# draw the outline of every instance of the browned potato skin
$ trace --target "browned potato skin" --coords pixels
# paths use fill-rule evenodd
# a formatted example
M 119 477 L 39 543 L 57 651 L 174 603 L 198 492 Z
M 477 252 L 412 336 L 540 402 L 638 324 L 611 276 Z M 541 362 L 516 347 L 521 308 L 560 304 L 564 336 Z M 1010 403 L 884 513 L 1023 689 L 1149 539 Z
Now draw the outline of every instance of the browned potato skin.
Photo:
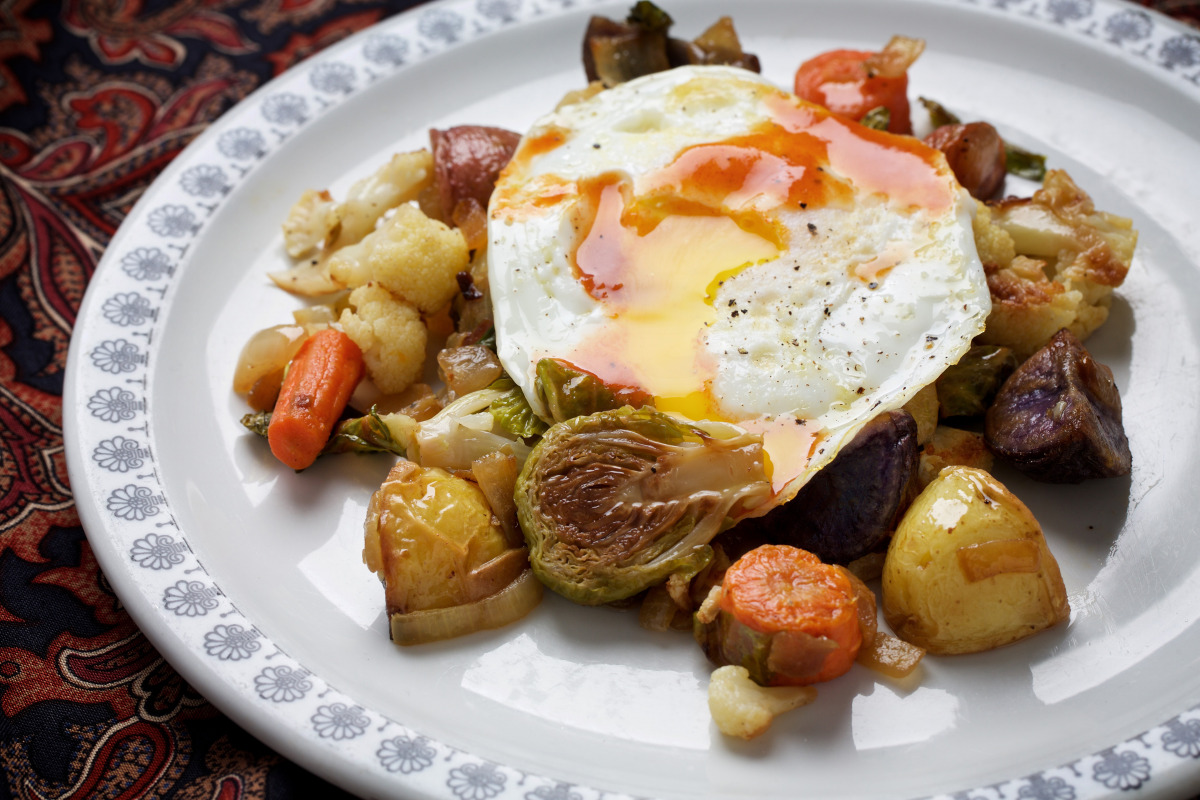
M 1006 173 L 1006 159 L 1004 143 L 995 128 L 986 122 L 945 125 L 936 129 L 925 138 L 924 142 L 944 153 L 951 168 L 960 183 L 975 198 L 985 200 L 996 196 L 1003 187 Z
M 987 448 L 982 434 L 943 425 L 939 425 L 928 443 L 923 446 L 920 452 L 917 476 L 918 492 L 922 490 L 937 477 L 945 467 L 953 465 L 969 466 L 990 472 L 994 463 L 993 455 Z
M 948 466 L 916 499 L 899 526 L 889 546 L 882 577 L 882 611 L 887 622 L 899 637 L 936 655 L 975 653 L 1008 644 L 1054 625 L 1070 616 L 1067 596 L 1059 568 L 1046 543 L 1040 527 L 1026 506 L 988 473 L 968 466 Z

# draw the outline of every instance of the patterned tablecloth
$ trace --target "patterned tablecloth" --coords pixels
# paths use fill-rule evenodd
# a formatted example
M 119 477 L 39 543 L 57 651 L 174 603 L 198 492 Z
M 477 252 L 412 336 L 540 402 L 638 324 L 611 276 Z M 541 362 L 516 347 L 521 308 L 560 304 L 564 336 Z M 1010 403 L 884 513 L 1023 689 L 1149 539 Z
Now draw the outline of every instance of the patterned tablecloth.
M 260 85 L 322 48 L 412 5 L 414 0 L 195 0 L 170 3 L 151 0 L 0 1 L 0 413 L 0 768 L 0 798 L 169 798 L 179 800 L 345 796 L 246 734 L 185 683 L 138 631 L 100 572 L 76 515 L 64 465 L 60 411 L 67 347 L 78 307 L 101 254 L 126 213 L 163 167 L 208 124 Z M 1200 27 L 1200 0 L 1144 0 L 1149 5 Z

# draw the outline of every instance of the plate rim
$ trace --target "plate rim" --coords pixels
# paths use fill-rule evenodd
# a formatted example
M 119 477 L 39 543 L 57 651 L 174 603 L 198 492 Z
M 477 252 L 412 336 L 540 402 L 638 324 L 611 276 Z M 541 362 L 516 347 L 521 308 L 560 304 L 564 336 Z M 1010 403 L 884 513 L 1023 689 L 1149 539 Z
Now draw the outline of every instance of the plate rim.
M 255 159 L 270 153 L 247 139 L 229 138 L 236 122 L 253 113 L 267 117 L 266 104 L 305 80 L 330 104 L 310 117 L 282 106 L 270 122 L 289 128 L 279 143 L 362 89 L 338 65 L 356 70 L 368 61 L 379 67 L 378 78 L 392 77 L 411 65 L 494 32 L 576 9 L 612 4 L 607 0 L 432 0 L 384 20 L 311 57 L 262 85 L 226 112 L 186 147 L 144 192 L 112 238 L 90 281 L 71 335 L 63 391 L 63 437 L 69 477 L 80 519 L 104 574 L 141 631 L 182 675 L 227 716 L 297 764 L 354 793 L 365 794 L 402 790 L 426 797 L 581 797 L 579 790 L 607 797 L 629 797 L 606 790 L 575 785 L 497 764 L 421 735 L 397 720 L 382 719 L 397 735 L 382 740 L 372 772 L 362 773 L 344 759 L 331 759 L 326 740 L 354 739 L 375 725 L 379 713 L 366 711 L 328 684 L 321 696 L 334 692 L 337 699 L 319 706 L 311 721 L 316 734 L 302 735 L 246 701 L 271 681 L 236 687 L 223 671 L 212 669 L 170 623 L 171 602 L 201 618 L 222 605 L 220 587 L 215 583 L 193 592 L 171 589 L 204 581 L 177 580 L 157 602 L 135 587 L 134 570 L 140 557 L 171 564 L 164 571 L 188 562 L 188 541 L 176 542 L 169 532 L 142 547 L 121 551 L 115 530 L 134 517 L 113 516 L 114 502 L 138 499 L 112 490 L 104 498 L 93 484 L 88 449 L 80 434 L 86 427 L 85 407 L 96 399 L 79 396 L 84 369 L 98 369 L 95 347 L 88 365 L 82 347 L 98 338 L 90 329 L 101 304 L 99 278 L 126 267 L 117 258 L 146 230 L 189 169 L 195 169 L 200 155 L 218 151 L 232 171 L 246 167 L 228 189 L 254 170 Z M 1200 711 L 1199 704 L 1138 735 L 1064 765 L 1051 765 L 1039 772 L 976 788 L 1004 796 L 1027 796 L 1039 786 L 1055 792 L 1054 797 L 1098 797 L 1133 791 L 1166 789 L 1181 791 L 1200 779 Z M 905 0 L 911 3 L 972 8 L 980 12 L 1017 13 L 1112 46 L 1122 60 L 1166 71 L 1200 102 L 1200 35 L 1173 19 L 1122 0 L 995 0 L 989 5 L 973 0 Z M 142 361 L 121 362 L 120 347 L 103 354 L 110 364 L 132 363 L 146 391 L 154 368 L 149 334 L 144 353 L 132 343 Z M 1196 73 L 1176 70 L 1165 45 L 1175 41 L 1194 43 Z M 231 647 L 257 653 L 266 639 L 238 612 L 225 630 L 242 620 L 250 625 Z M 273 688 L 308 695 L 320 677 L 293 673 Z M 174 279 L 189 265 L 185 245 L 163 285 L 146 288 L 165 300 Z M 1148 748 L 1147 741 L 1168 736 L 1192 759 L 1167 760 L 1170 747 Z M 187 229 L 185 215 L 158 214 L 163 230 Z M 453 29 L 453 18 L 483 26 L 460 39 Z M 140 498 L 142 512 L 150 505 L 167 506 L 166 498 L 151 494 Z M 286 678 L 282 659 L 259 673 Z M 1098 39 L 1094 31 L 1102 22 L 1114 31 L 1108 40 Z M 197 236 L 205 224 L 193 212 L 190 235 Z M 153 422 L 142 398 L 147 437 Z M 186 240 L 188 233 L 170 233 L 159 238 Z M 366 51 L 373 41 L 383 49 L 373 57 Z M 136 515 L 136 503 L 115 504 Z M 410 53 L 414 41 L 421 52 Z

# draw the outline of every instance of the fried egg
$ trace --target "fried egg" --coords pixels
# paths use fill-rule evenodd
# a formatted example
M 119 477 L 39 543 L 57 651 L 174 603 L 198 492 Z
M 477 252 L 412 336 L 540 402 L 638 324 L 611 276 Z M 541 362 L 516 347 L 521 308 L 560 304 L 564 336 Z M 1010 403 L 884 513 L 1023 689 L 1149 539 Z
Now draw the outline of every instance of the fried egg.
M 545 413 L 535 387 L 537 362 L 557 358 L 610 384 L 649 394 L 657 408 L 694 420 L 718 420 L 763 434 L 777 503 L 787 500 L 872 417 L 900 407 L 962 355 L 982 329 L 991 304 L 972 232 L 973 203 L 939 152 L 914 139 L 867 129 L 786 93 L 758 75 L 734 67 L 680 67 L 623 84 L 543 116 L 523 138 L 489 203 L 489 279 L 500 360 L 539 414 Z

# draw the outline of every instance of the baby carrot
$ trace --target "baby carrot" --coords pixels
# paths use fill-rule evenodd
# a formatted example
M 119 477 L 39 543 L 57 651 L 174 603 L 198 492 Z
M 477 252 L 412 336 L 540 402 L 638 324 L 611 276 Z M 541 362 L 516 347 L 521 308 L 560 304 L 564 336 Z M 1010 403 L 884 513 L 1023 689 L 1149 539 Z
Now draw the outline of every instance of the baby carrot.
M 310 466 L 320 453 L 347 404 L 365 369 L 361 350 L 349 336 L 335 329 L 324 329 L 309 337 L 293 358 L 273 411 L 268 429 L 268 440 L 271 451 L 284 464 L 298 470 Z
M 762 685 L 804 685 L 828 680 L 846 672 L 853 663 L 862 642 L 855 589 L 842 568 L 822 563 L 815 555 L 801 549 L 782 545 L 764 545 L 744 555 L 726 571 L 720 590 L 719 614 L 707 626 L 699 619 L 695 633 L 711 659 L 716 663 L 746 666 L 752 678 Z

